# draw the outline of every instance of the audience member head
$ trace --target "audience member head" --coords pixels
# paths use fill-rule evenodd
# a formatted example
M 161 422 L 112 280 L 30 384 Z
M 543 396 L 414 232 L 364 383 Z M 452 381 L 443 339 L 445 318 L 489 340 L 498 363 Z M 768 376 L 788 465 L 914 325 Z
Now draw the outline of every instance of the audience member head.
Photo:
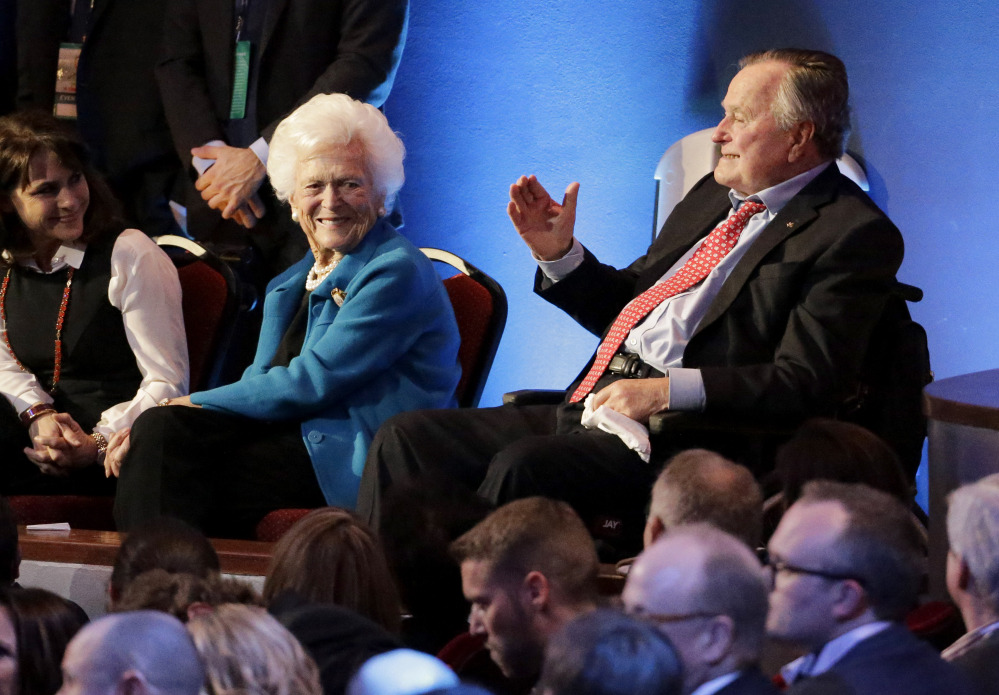
M 0 640 L 4 653 L 0 660 L 0 693 L 16 693 L 36 695 L 54 695 L 60 688 L 62 680 L 60 667 L 64 652 L 70 640 L 89 619 L 78 606 L 45 589 L 16 587 L 0 591 Z
M 203 608 L 230 603 L 257 605 L 262 603 L 255 589 L 246 582 L 216 574 L 202 577 L 186 573 L 170 573 L 158 568 L 140 575 L 130 582 L 114 607 L 115 613 L 138 610 L 157 610 L 170 614 L 185 623 L 193 613 Z
M 549 641 L 537 690 L 542 695 L 681 695 L 683 688 L 682 668 L 679 656 L 665 635 L 652 625 L 611 610 L 597 610 L 572 620 Z
M 318 671 L 315 663 L 292 634 L 261 607 L 232 604 L 225 604 L 193 616 L 188 623 L 188 629 L 205 666 L 208 691 L 211 695 L 238 693 L 245 695 L 322 695 Z
M 912 494 L 897 454 L 884 440 L 865 428 L 855 424 L 827 418 L 813 418 L 803 423 L 790 440 L 778 449 L 776 458 L 775 471 L 782 484 L 785 506 L 789 506 L 799 498 L 803 485 L 812 480 L 828 480 L 845 483 L 861 483 L 888 493 L 907 504 L 911 502 Z
M 788 132 L 797 123 L 808 122 L 814 125 L 813 139 L 822 157 L 833 160 L 843 154 L 845 137 L 849 129 L 849 89 L 846 68 L 840 59 L 830 54 L 819 51 L 796 49 L 774 49 L 746 55 L 738 64 L 741 69 L 764 62 L 776 62 L 789 66 L 781 81 L 771 108 L 772 115 L 781 129 Z
M 757 663 L 763 645 L 767 612 L 767 587 L 764 570 L 756 556 L 742 541 L 708 524 L 694 524 L 671 529 L 639 556 L 629 572 L 622 598 L 626 613 L 656 625 L 672 641 L 684 665 L 684 692 L 688 694 L 711 679 Z
M 352 99 L 344 94 L 319 94 L 298 108 L 278 125 L 269 145 L 267 171 L 277 197 L 283 201 L 288 201 L 296 187 L 296 177 L 301 163 L 333 148 L 348 148 L 355 145 L 361 148 L 367 170 L 380 205 L 391 200 L 401 188 L 404 181 L 403 161 L 405 149 L 400 139 L 391 129 L 384 115 L 374 106 Z
M 394 632 L 398 632 L 401 606 L 379 539 L 367 526 L 349 511 L 332 506 L 314 510 L 294 524 L 276 543 L 263 588 L 263 599 L 269 603 L 282 592 L 292 590 L 310 602 L 335 604 L 351 609 Z
M 734 463 L 716 453 L 702 449 L 692 449 L 678 454 L 669 460 L 653 486 L 648 519 L 645 530 L 644 540 L 646 548 L 665 531 L 684 524 L 706 522 L 741 539 L 752 549 L 760 546 L 762 530 L 762 492 L 751 472 L 743 466 Z
M 12 586 L 18 580 L 21 557 L 18 538 L 17 523 L 12 507 L 6 497 L 0 497 L 0 588 Z
M 91 167 L 86 149 L 71 127 L 49 114 L 38 111 L 24 111 L 0 118 L 0 249 L 14 253 L 33 252 L 29 229 L 34 220 L 24 218 L 18 208 L 17 203 L 41 165 L 51 157 L 63 167 L 82 176 L 86 189 L 81 240 L 86 241 L 119 227 L 118 204 L 101 176 Z
M 131 695 L 199 695 L 205 682 L 205 672 L 194 644 L 184 625 L 175 618 L 155 611 L 137 611 L 110 615 L 94 621 L 80 630 L 70 643 L 63 659 L 63 688 L 59 691 L 65 695 L 107 695 L 111 693 L 127 693 Z
M 452 544 L 452 554 L 460 564 L 464 595 L 472 605 L 469 621 L 469 632 L 484 635 L 493 660 L 507 677 L 529 679 L 537 678 L 548 638 L 568 620 L 595 607 L 598 560 L 593 543 L 584 525 L 572 508 L 563 502 L 535 497 L 514 501 L 498 509 Z
M 219 559 L 215 550 L 204 534 L 182 521 L 171 517 L 161 517 L 129 532 L 122 543 L 113 565 L 109 588 L 109 600 L 112 610 L 128 584 L 140 575 L 151 570 L 158 569 L 171 573 L 184 573 L 204 578 L 217 574 L 220 569 Z
M 895 498 L 881 491 L 863 485 L 817 481 L 806 484 L 800 499 L 786 512 L 768 545 L 768 566 L 773 579 L 767 627 L 772 637 L 816 650 L 828 641 L 857 627 L 878 620 L 900 620 L 916 602 L 923 572 L 922 541 L 907 508 Z
M 947 563 L 947 586 L 950 594 L 960 610 L 969 631 L 999 621 L 999 474 L 994 474 L 954 490 L 948 497 L 947 531 L 950 548 Z
M 410 649 L 397 649 L 371 657 L 364 663 L 348 684 L 346 695 L 422 695 L 432 690 L 455 686 L 460 680 L 448 666 L 433 656 Z

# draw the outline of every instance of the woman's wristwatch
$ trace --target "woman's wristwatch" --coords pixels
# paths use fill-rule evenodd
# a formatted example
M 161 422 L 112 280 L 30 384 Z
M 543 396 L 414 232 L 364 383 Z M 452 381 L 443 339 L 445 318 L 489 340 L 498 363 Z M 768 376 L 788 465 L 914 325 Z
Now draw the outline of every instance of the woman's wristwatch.
M 99 461 L 106 453 L 108 445 L 108 441 L 104 435 L 95 431 L 90 435 L 97 447 L 97 457 Z

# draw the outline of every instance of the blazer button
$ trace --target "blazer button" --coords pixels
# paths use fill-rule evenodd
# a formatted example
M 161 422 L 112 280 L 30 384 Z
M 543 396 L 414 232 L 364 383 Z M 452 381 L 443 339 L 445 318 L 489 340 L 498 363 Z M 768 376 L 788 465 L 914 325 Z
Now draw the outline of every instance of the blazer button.
M 309 432 L 307 436 L 309 441 L 313 443 L 317 443 L 321 442 L 324 438 L 324 434 L 318 431 L 313 430 Z

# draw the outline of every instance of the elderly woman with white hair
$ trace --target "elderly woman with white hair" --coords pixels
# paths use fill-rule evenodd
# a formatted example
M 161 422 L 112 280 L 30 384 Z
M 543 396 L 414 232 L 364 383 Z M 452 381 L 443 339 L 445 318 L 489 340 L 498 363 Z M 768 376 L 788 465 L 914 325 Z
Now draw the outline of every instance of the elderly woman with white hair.
M 160 514 L 178 517 L 213 535 L 248 536 L 259 519 L 270 510 L 287 507 L 354 506 L 367 448 L 377 428 L 387 417 L 408 409 L 449 407 L 460 375 L 457 325 L 445 290 L 429 260 L 383 219 L 386 204 L 403 185 L 403 146 L 379 110 L 343 95 L 319 95 L 297 109 L 279 125 L 269 146 L 268 173 L 278 198 L 290 202 L 291 214 L 307 236 L 311 253 L 269 283 L 255 359 L 238 382 L 168 401 L 170 407 L 152 408 L 132 428 L 126 455 L 108 460 L 107 472 L 119 476 L 115 515 L 119 530 L 126 530 Z

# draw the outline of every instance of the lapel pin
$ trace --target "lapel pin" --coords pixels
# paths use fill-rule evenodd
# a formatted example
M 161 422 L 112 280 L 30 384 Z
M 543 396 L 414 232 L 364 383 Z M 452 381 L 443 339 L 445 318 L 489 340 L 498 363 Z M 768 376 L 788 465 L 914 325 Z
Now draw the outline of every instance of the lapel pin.
M 794 228 L 795 224 L 795 222 L 794 221 L 790 221 L 786 223 L 787 228 L 791 229 Z
M 338 288 L 334 288 L 331 293 L 331 297 L 338 307 L 342 307 L 346 297 L 346 293 L 342 290 Z

